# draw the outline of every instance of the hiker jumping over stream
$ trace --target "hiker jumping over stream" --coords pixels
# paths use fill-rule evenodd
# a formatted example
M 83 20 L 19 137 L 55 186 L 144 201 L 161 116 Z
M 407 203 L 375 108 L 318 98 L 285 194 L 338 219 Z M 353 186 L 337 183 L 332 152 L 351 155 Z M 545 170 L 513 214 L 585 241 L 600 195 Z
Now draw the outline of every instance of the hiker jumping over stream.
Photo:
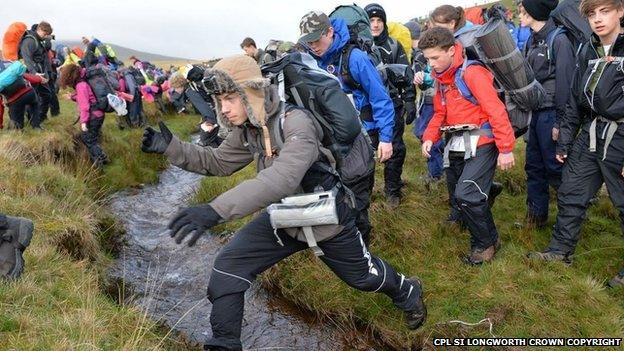
M 204 81 L 214 97 L 219 124 L 232 130 L 218 148 L 205 148 L 181 141 L 161 122 L 159 132 L 150 127 L 145 130 L 142 145 L 143 152 L 165 154 L 172 164 L 189 171 L 211 176 L 229 176 L 256 160 L 258 173 L 255 178 L 244 181 L 208 203 L 183 209 L 174 216 L 168 226 L 178 245 L 186 239 L 189 246 L 193 246 L 202 234 L 219 223 L 240 218 L 261 211 L 251 221 L 233 235 L 229 242 L 219 253 L 215 261 L 208 288 L 208 299 L 213 303 L 211 316 L 212 336 L 205 344 L 206 350 L 242 350 L 241 333 L 244 305 L 244 294 L 258 275 L 294 253 L 310 248 L 341 279 L 358 290 L 382 293 L 390 297 L 395 305 L 405 313 L 407 327 L 417 330 L 426 320 L 426 310 L 422 297 L 422 285 L 418 278 L 408 278 L 398 272 L 388 263 L 370 253 L 356 227 L 352 193 L 345 188 L 335 170 L 335 160 L 332 154 L 322 143 L 322 132 L 309 111 L 280 102 L 276 86 L 270 86 L 253 59 L 242 55 L 223 59 L 205 72 Z M 294 224 L 290 227 L 275 222 L 291 219 L 298 209 L 312 207 L 322 213 L 327 209 L 337 217 L 335 224 L 305 226 Z M 369 152 L 368 143 L 363 143 L 363 152 Z

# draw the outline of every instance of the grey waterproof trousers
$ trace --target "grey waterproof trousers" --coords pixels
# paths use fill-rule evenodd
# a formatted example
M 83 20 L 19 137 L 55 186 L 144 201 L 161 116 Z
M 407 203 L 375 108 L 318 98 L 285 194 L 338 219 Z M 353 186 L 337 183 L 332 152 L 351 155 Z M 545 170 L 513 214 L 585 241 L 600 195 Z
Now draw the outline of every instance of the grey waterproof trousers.
M 498 234 L 488 202 L 489 195 L 492 184 L 497 163 L 498 151 L 494 144 L 487 144 L 477 148 L 476 155 L 465 161 L 463 152 L 451 152 L 449 156 L 450 166 L 446 168 L 447 184 L 450 200 L 453 209 L 461 214 L 461 221 L 468 229 L 471 235 L 471 248 L 485 249 L 494 244 L 498 238 Z
M 213 304 L 210 318 L 213 336 L 204 346 L 208 349 L 220 347 L 229 350 L 241 350 L 241 330 L 244 306 L 244 294 L 258 275 L 287 257 L 308 247 L 306 243 L 294 239 L 281 230 L 274 231 L 270 223 L 269 216 L 265 211 L 237 232 L 230 241 L 219 253 L 215 261 L 208 287 L 208 298 Z M 361 236 L 355 226 L 353 219 L 344 225 L 343 231 L 333 238 L 317 243 L 326 255 L 319 257 L 337 276 L 350 286 L 358 290 L 385 293 L 399 309 L 406 311 L 413 310 L 421 292 L 418 286 L 412 285 L 403 274 L 398 274 L 390 264 L 370 254 L 364 244 Z M 278 243 L 276 235 L 282 240 L 283 246 Z
M 604 182 L 605 183 L 611 200 L 615 208 L 619 211 L 620 219 L 624 223 L 624 178 L 622 174 L 624 163 L 624 123 L 620 124 L 607 150 L 606 158 L 603 160 L 605 140 L 605 129 L 608 124 L 598 121 L 597 126 L 597 143 L 595 152 L 589 152 L 589 139 L 588 124 L 585 125 L 570 151 L 563 169 L 562 182 L 558 192 L 558 215 L 549 246 L 549 250 L 556 251 L 567 254 L 573 253 L 580 236 L 581 225 L 586 216 L 586 212 L 590 202 Z

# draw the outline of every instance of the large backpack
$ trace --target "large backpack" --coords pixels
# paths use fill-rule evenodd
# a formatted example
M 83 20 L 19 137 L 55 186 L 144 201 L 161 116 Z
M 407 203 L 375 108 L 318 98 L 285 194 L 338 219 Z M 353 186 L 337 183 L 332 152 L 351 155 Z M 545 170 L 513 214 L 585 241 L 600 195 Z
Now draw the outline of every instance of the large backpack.
M 466 20 L 470 21 L 471 22 L 476 25 L 480 25 L 485 23 L 485 20 L 484 15 L 486 11 L 485 9 L 480 6 L 472 6 L 474 7 L 465 8 L 464 11 Z
M 411 34 L 408 28 L 402 24 L 397 22 L 390 22 L 387 24 L 388 28 L 388 35 L 399 43 L 403 48 L 409 62 L 411 62 L 412 48 L 412 41 Z
M 24 87 L 26 83 L 22 77 L 26 70 L 25 65 L 19 61 L 9 62 L 0 61 L 0 93 L 8 97 L 9 97 L 15 92 Z
M 355 143 L 362 134 L 362 128 L 357 112 L 348 96 L 344 93 L 337 78 L 319 67 L 315 59 L 308 54 L 298 52 L 286 56 L 277 61 L 261 66 L 262 74 L 271 80 L 272 84 L 277 85 L 282 100 L 310 111 L 314 118 L 323 130 L 323 145 L 331 151 L 338 164 L 338 169 L 346 182 L 357 173 L 363 173 L 369 166 L 365 161 L 351 163 L 350 153 Z M 370 156 L 372 161 L 372 148 Z
M 110 94 L 115 95 L 117 90 L 119 90 L 119 82 L 113 73 L 113 72 L 96 65 L 97 66 L 91 66 L 86 69 L 85 82 L 88 83 L 97 101 L 91 104 L 91 110 L 101 110 L 105 112 L 113 112 L 114 108 L 109 103 L 108 95 Z
M 138 69 L 132 66 L 131 65 L 128 69 L 128 73 L 132 75 L 137 86 L 141 86 L 146 84 L 146 80 L 141 71 Z
M 3 37 L 2 48 L 2 54 L 5 60 L 13 61 L 18 60 L 19 52 L 19 46 L 23 38 L 26 33 L 27 27 L 25 23 L 21 22 L 13 22 L 8 28 L 5 32 Z
M 353 49 L 357 48 L 366 53 L 378 70 L 385 85 L 386 79 L 385 74 L 381 68 L 383 64 L 381 55 L 378 48 L 375 46 L 373 36 L 370 27 L 370 23 L 368 15 L 365 10 L 354 4 L 352 5 L 343 5 L 336 7 L 329 17 L 331 19 L 343 19 L 347 25 L 350 37 L 348 42 L 342 50 L 340 61 L 340 76 L 343 83 L 349 87 L 356 90 L 361 89 L 361 85 L 352 77 L 349 65 L 349 61 L 350 55 Z
M 517 49 L 516 45 L 503 20 L 492 18 L 474 33 L 474 46 L 478 59 L 468 56 L 463 65 L 456 71 L 454 84 L 464 98 L 474 104 L 479 104 L 463 78 L 467 68 L 473 65 L 480 65 L 488 69 L 494 76 L 497 90 L 501 99 L 505 104 L 515 136 L 519 137 L 527 131 L 532 111 L 538 108 L 545 95 L 543 87 L 536 81 L 532 70 L 522 55 Z

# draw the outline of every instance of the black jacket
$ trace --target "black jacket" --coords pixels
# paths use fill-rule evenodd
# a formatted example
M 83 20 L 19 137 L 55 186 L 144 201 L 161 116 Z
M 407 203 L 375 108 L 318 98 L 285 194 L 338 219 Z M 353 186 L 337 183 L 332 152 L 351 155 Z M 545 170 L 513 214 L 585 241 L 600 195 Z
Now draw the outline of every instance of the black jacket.
M 570 85 L 574 71 L 575 60 L 573 47 L 570 41 L 562 31 L 553 38 L 552 47 L 553 48 L 549 48 L 549 42 L 557 28 L 552 19 L 549 19 L 544 27 L 538 32 L 533 32 L 529 40 L 525 49 L 525 54 L 529 63 L 535 74 L 536 80 L 541 83 L 545 90 L 546 94 L 546 100 L 540 105 L 540 109 L 555 108 L 558 124 L 564 116 L 566 111 L 566 106 L 569 99 L 570 91 Z
M 29 73 L 33 74 L 40 73 L 45 74 L 46 78 L 50 79 L 51 67 L 51 63 L 47 55 L 47 51 L 44 46 L 44 40 L 37 35 L 36 31 L 28 30 L 20 42 L 19 52 L 19 56 L 23 59 Z
M 402 64 L 408 66 L 413 79 L 413 72 L 411 72 L 411 65 L 403 48 L 396 40 L 387 35 L 386 34 L 386 39 L 381 42 L 376 41 L 382 60 L 383 64 Z M 411 82 L 408 84 L 400 87 L 390 86 L 390 96 L 392 99 L 395 106 L 402 106 L 404 102 L 414 102 L 416 96 L 414 86 Z M 392 79 L 389 80 L 390 85 L 393 85 Z
M 571 92 L 565 116 L 562 120 L 560 135 L 557 147 L 557 154 L 567 154 L 580 128 L 588 129 L 590 121 L 599 116 L 612 120 L 624 119 L 624 62 L 615 61 L 601 65 L 591 64 L 590 61 L 600 58 L 597 48 L 601 46 L 599 38 L 594 34 L 591 40 L 583 45 L 579 53 L 571 86 Z M 620 34 L 611 48 L 610 56 L 624 58 L 624 34 Z M 591 77 L 598 77 L 595 89 L 591 89 Z

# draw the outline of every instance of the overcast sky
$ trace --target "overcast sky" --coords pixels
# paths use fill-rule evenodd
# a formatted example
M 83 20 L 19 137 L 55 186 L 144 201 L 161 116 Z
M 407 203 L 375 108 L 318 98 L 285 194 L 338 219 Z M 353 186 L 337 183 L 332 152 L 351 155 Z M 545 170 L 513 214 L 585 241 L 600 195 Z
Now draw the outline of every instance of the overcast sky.
M 65 40 L 80 39 L 83 35 L 93 36 L 103 41 L 143 51 L 185 58 L 202 59 L 221 57 L 242 52 L 238 46 L 245 36 L 253 37 L 261 48 L 271 39 L 281 39 L 295 41 L 298 36 L 298 21 L 309 10 L 321 10 L 329 13 L 335 6 L 353 2 L 330 0 L 300 1 L 267 0 L 263 1 L 239 0 L 209 1 L 192 0 L 106 0 L 102 1 L 74 0 L 20 0 L 13 1 L 0 12 L 0 27 L 3 33 L 11 22 L 22 21 L 30 25 L 44 19 L 51 23 L 57 38 Z M 484 0 L 422 0 L 418 1 L 386 0 L 378 2 L 385 8 L 389 21 L 404 22 L 414 17 L 425 15 L 438 6 L 447 3 L 464 6 L 484 3 Z M 360 2 L 359 6 L 365 6 L 369 2 Z

